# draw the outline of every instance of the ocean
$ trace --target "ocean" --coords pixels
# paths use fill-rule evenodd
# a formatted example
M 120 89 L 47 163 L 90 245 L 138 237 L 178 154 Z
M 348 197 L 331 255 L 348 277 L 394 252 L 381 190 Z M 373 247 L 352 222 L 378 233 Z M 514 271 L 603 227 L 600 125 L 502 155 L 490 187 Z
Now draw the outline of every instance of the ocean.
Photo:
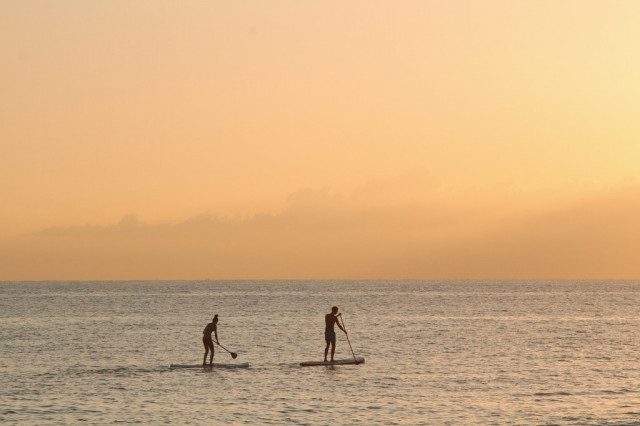
M 245 424 L 640 424 L 640 281 L 157 281 L 129 282 L 0 282 L 0 422 L 10 424 L 144 423 Z M 322 360 L 324 349 L 324 316 L 335 305 L 339 305 L 354 353 L 367 359 L 364 365 L 299 367 L 301 361 Z M 169 364 L 195 364 L 203 362 L 202 330 L 216 312 L 219 316 L 218 335 L 223 346 L 239 355 L 237 359 L 216 347 L 215 362 L 250 362 L 250 369 L 170 369 Z M 336 358 L 349 358 L 353 356 L 344 334 L 338 330 Z

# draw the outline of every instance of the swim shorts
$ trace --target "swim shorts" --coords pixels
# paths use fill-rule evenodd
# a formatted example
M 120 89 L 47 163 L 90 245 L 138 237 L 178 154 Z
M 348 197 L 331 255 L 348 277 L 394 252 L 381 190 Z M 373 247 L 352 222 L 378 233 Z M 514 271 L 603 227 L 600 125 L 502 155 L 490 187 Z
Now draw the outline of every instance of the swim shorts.
M 205 346 L 205 347 L 209 348 L 212 352 L 214 351 L 214 347 L 212 339 L 210 336 L 203 336 L 203 342 Z
M 325 341 L 328 342 L 336 342 L 336 335 L 334 331 L 326 330 L 325 333 Z

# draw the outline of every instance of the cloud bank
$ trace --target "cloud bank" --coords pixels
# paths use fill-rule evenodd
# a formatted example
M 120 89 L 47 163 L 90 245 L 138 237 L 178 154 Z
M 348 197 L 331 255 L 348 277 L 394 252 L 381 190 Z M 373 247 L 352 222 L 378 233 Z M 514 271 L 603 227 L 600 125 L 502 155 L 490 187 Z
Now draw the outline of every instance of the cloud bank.
M 0 280 L 95 279 L 393 279 L 634 278 L 640 278 L 640 185 L 628 184 L 571 198 L 511 192 L 508 183 L 491 188 L 474 188 L 454 193 L 442 190 L 439 183 L 425 172 L 417 172 L 394 179 L 373 181 L 349 194 L 336 194 L 327 189 L 303 189 L 289 196 L 287 209 L 278 214 L 263 214 L 245 218 L 228 218 L 210 214 L 202 214 L 180 222 L 151 225 L 133 215 L 126 216 L 115 225 L 48 228 L 33 234 L 0 242 Z

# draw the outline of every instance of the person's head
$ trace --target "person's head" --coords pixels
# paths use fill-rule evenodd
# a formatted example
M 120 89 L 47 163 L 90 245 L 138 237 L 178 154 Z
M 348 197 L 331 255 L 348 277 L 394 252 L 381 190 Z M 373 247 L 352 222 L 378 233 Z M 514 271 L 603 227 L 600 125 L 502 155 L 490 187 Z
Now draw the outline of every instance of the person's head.
M 218 314 L 215 314 L 212 321 L 214 322 L 212 323 L 217 323 L 218 321 Z
M 334 314 L 334 315 L 338 313 L 339 309 L 337 306 L 333 306 L 332 309 L 332 314 Z

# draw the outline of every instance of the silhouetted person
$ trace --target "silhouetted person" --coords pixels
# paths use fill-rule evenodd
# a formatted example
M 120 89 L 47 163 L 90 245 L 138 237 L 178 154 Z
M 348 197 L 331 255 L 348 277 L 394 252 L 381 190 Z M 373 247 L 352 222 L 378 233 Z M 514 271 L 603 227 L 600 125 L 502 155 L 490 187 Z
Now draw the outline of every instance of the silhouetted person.
M 218 314 L 215 314 L 211 323 L 207 324 L 207 325 L 203 331 L 203 343 L 205 348 L 205 352 L 203 361 L 203 365 L 206 365 L 206 361 L 207 355 L 210 351 L 210 362 L 211 366 L 214 356 L 214 346 L 211 334 L 214 333 L 215 337 L 215 341 L 218 345 L 219 343 L 217 332 Z
M 338 312 L 339 308 L 334 306 L 331 313 L 325 315 L 325 337 L 326 345 L 324 353 L 324 362 L 327 362 L 327 356 L 330 344 L 331 346 L 331 362 L 334 362 L 334 355 L 335 351 L 336 337 L 334 329 L 334 325 L 337 325 L 346 335 L 346 331 L 340 324 L 337 317 L 339 316 Z

